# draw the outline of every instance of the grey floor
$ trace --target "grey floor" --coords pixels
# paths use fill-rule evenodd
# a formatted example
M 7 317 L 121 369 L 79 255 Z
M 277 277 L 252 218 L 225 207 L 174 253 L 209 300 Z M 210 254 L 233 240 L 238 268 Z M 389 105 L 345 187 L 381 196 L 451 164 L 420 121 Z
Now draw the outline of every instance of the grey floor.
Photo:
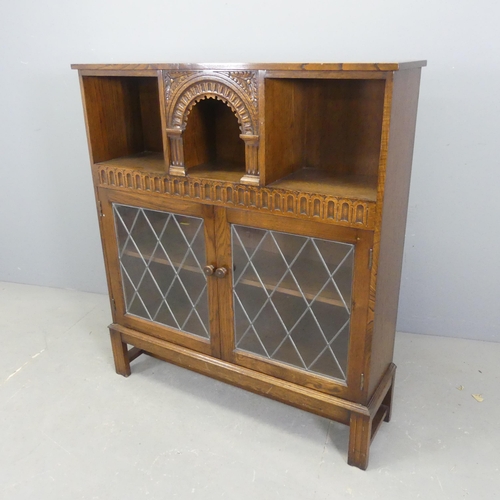
M 500 417 L 499 378 L 500 344 L 398 333 L 394 360 L 398 366 L 393 422 L 382 426 L 372 446 L 369 470 L 364 472 L 346 465 L 347 427 L 142 355 L 133 364 L 133 375 L 126 379 L 115 374 L 106 326 L 111 320 L 106 296 L 94 294 L 0 282 L 0 499 L 198 499 L 427 499 L 500 499 Z M 473 398 L 472 394 L 482 394 L 482 403 Z

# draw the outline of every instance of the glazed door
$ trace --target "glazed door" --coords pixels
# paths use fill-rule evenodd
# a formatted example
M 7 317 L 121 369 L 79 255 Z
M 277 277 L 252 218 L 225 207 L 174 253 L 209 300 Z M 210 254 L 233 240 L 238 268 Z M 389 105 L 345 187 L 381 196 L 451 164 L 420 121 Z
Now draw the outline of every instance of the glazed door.
M 354 229 L 235 210 L 217 210 L 217 234 L 224 234 L 224 245 L 218 240 L 220 266 L 227 266 L 228 274 L 224 280 L 218 280 L 221 305 L 221 322 L 224 359 L 289 381 L 345 397 L 355 397 L 360 390 L 367 315 L 366 316 L 369 288 L 369 257 L 372 238 L 371 233 Z
M 220 346 L 218 322 L 218 303 L 216 283 L 205 276 L 206 264 L 215 262 L 214 229 L 214 213 L 212 207 L 180 200 L 162 199 L 154 200 L 135 194 L 101 191 L 100 196 L 103 213 L 102 217 L 106 255 L 112 296 L 115 302 L 115 322 L 213 356 L 220 356 Z

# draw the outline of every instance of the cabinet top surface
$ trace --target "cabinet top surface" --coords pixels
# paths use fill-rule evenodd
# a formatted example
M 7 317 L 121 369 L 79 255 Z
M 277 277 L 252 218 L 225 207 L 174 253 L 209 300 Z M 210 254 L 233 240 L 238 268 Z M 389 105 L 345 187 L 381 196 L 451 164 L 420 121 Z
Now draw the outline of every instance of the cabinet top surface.
M 427 61 L 421 60 L 419 61 L 413 61 L 394 63 L 188 63 L 131 64 L 72 64 L 70 68 L 80 70 L 113 70 L 115 71 L 148 70 L 250 70 L 312 71 L 395 71 L 412 68 L 426 66 Z

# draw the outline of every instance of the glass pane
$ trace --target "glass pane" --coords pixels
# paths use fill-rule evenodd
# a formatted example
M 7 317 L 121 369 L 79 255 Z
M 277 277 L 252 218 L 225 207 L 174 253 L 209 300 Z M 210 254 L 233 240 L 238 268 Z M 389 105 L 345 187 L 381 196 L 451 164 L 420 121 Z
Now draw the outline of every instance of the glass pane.
M 354 262 L 354 245 L 279 232 L 233 225 L 231 229 L 233 262 L 233 286 L 235 317 L 235 337 L 236 349 L 249 352 L 329 377 L 342 380 L 346 379 L 350 323 L 353 268 Z
M 126 312 L 176 329 L 209 339 L 209 325 L 207 281 L 202 268 L 205 262 L 205 246 L 203 220 L 199 218 L 115 204 L 113 206 L 121 272 L 125 299 Z

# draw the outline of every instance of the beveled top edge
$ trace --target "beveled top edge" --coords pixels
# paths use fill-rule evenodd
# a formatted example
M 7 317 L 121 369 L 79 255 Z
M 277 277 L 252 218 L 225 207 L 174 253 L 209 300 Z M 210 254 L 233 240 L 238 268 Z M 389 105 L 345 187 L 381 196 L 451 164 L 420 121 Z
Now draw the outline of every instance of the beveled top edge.
M 80 70 L 111 70 L 115 71 L 150 70 L 162 70 L 166 69 L 175 70 L 264 70 L 317 71 L 395 71 L 426 66 L 427 60 L 421 60 L 419 61 L 413 61 L 394 63 L 259 63 L 191 63 L 193 64 L 181 63 L 143 64 L 72 64 L 70 68 Z

